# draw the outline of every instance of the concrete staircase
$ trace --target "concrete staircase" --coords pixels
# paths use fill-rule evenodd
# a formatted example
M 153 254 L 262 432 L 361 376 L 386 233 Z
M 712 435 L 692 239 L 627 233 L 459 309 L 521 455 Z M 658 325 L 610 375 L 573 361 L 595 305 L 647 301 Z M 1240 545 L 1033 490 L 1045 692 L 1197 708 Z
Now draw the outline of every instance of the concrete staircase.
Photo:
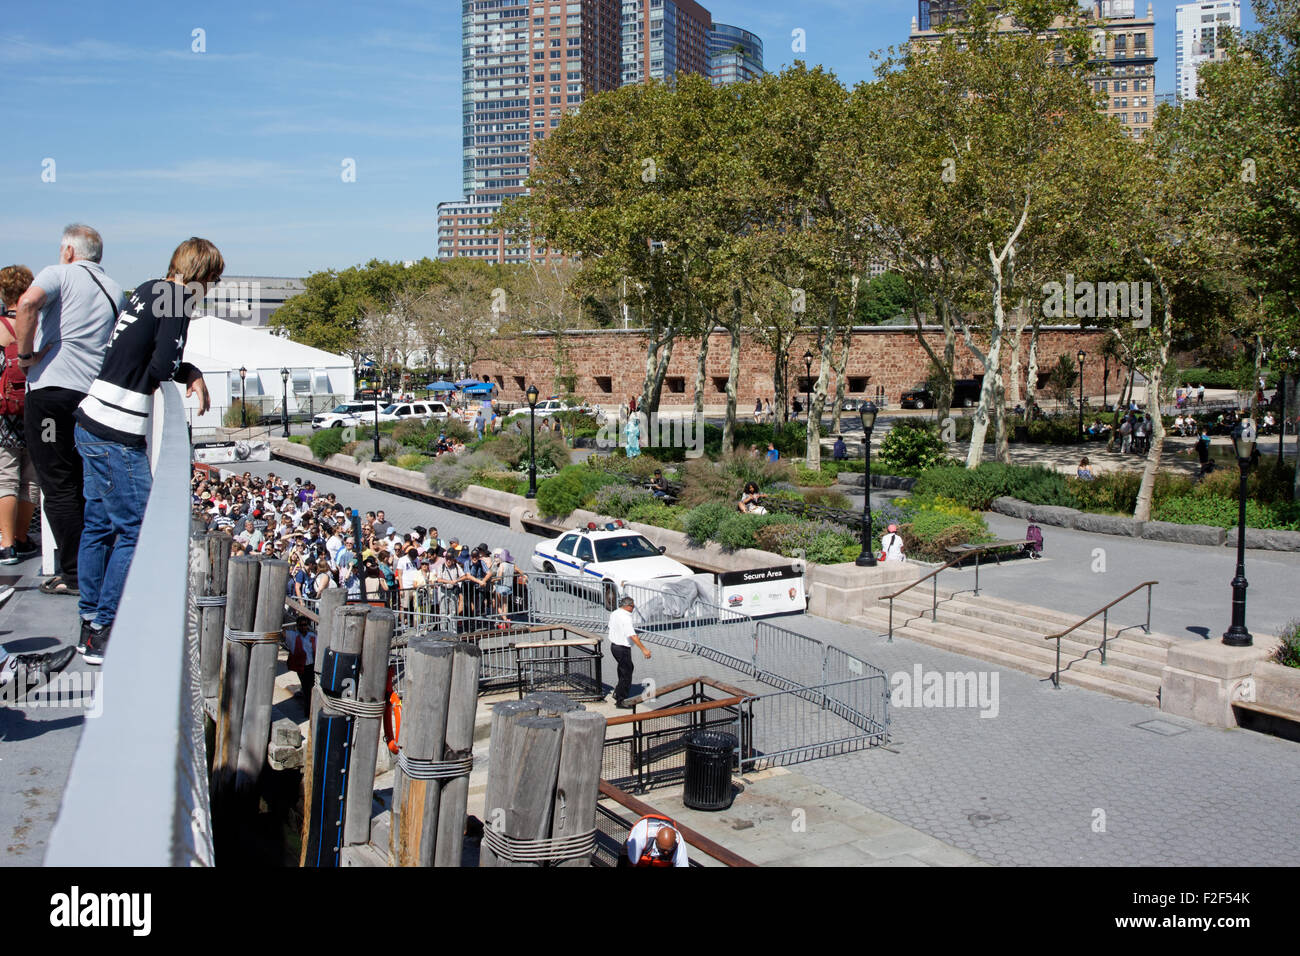
M 936 621 L 931 621 L 932 594 L 929 581 L 894 599 L 894 636 L 899 637 L 1006 666 L 1048 679 L 1056 667 L 1056 642 L 1042 639 L 1073 625 L 1079 616 L 989 596 L 986 591 L 976 598 L 970 591 L 956 592 L 940 590 Z M 1140 592 L 1110 610 L 1106 664 L 1102 666 L 1098 649 L 1102 639 L 1102 622 L 1100 616 L 1061 640 L 1061 682 L 1106 693 L 1128 700 L 1159 706 L 1162 674 L 1173 638 L 1157 634 L 1144 634 L 1140 627 L 1131 627 L 1115 638 L 1117 629 L 1145 620 L 1144 595 Z M 889 632 L 889 602 L 881 599 L 850 622 L 884 635 Z

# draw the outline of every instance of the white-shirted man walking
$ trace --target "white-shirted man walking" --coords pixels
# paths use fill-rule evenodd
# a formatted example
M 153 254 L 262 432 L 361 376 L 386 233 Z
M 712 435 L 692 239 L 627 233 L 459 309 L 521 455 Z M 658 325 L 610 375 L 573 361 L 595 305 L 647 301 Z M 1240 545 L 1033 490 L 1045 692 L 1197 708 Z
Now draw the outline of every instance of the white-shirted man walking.
M 615 705 L 620 709 L 632 709 L 632 705 L 627 703 L 626 698 L 630 692 L 633 673 L 633 664 L 631 650 L 633 643 L 639 648 L 646 659 L 651 659 L 651 653 L 636 635 L 632 612 L 636 603 L 631 596 L 625 594 L 619 602 L 619 607 L 610 614 L 608 633 L 612 654 L 617 664 L 617 683 L 614 693 Z

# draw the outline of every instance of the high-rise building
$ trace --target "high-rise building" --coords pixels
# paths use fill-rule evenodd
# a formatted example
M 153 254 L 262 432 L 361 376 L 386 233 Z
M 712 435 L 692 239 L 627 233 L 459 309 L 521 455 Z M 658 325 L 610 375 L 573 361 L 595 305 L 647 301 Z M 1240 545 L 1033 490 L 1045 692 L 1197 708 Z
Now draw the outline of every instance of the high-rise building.
M 762 41 L 757 35 L 738 27 L 714 22 L 708 33 L 708 74 L 715 87 L 752 80 L 764 75 Z
M 577 110 L 586 97 L 629 83 L 668 79 L 682 71 L 710 75 L 711 14 L 694 0 L 462 0 L 463 138 L 463 199 L 438 206 L 438 258 L 465 256 L 508 264 L 547 259 L 550 254 L 525 242 L 512 242 L 491 225 L 504 200 L 525 192 L 536 143 L 548 136 L 565 114 Z M 762 73 L 762 44 L 756 35 L 719 23 L 716 36 L 732 59 L 719 58 L 719 75 L 745 80 Z
M 1115 118 L 1136 138 L 1144 137 L 1154 122 L 1156 104 L 1154 91 L 1156 55 L 1154 45 L 1155 20 L 1153 4 L 1148 3 L 1145 17 L 1136 14 L 1134 0 L 1092 0 L 1082 11 L 1086 28 L 1092 36 L 1093 50 L 1087 80 L 1096 92 L 1106 95 L 1105 113 Z M 911 43 L 937 42 L 946 28 L 962 23 L 966 15 L 966 0 L 918 0 L 918 16 L 912 19 Z M 1003 33 L 1024 32 L 1009 16 L 998 20 L 998 30 Z M 1066 29 L 1067 23 L 1059 17 L 1049 29 L 1049 33 Z M 1064 62 L 1064 51 L 1057 51 L 1058 62 Z
M 1226 55 L 1227 40 L 1230 32 L 1241 28 L 1241 0 L 1211 0 L 1211 2 L 1179 4 L 1176 9 L 1176 93 L 1178 102 L 1197 97 L 1198 70 L 1202 63 L 1222 60 Z

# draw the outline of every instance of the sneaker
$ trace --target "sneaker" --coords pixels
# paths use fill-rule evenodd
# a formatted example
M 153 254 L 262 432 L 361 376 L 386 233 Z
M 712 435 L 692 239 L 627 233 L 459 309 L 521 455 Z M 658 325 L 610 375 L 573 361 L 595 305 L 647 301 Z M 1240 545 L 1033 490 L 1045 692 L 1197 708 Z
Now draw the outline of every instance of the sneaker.
M 48 682 L 51 676 L 63 670 L 75 656 L 75 648 L 66 647 L 53 652 L 20 654 L 15 655 L 16 667 L 23 668 L 25 681 L 24 685 L 28 691 L 42 686 Z
M 112 629 L 112 625 L 101 630 L 91 629 L 91 635 L 83 658 L 87 664 L 96 665 L 102 664 L 106 648 Z
M 80 623 L 80 632 L 78 642 L 76 648 L 77 653 L 84 655 L 90 643 L 91 637 L 95 633 L 91 625 L 91 621 L 82 619 Z
M 30 538 L 24 540 L 15 542 L 13 548 L 19 560 L 40 553 L 40 546 Z
M 14 546 L 0 548 L 0 564 L 10 565 L 17 564 L 20 559 Z

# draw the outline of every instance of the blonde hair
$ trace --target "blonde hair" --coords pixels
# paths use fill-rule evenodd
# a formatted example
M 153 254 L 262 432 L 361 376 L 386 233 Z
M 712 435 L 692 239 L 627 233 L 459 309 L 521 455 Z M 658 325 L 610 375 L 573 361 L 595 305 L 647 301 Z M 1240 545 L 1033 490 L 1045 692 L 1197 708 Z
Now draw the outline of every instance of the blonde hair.
M 179 245 L 172 255 L 166 274 L 168 278 L 178 275 L 183 283 L 207 283 L 219 281 L 225 268 L 224 260 L 216 246 L 208 240 L 196 237 L 192 237 Z

